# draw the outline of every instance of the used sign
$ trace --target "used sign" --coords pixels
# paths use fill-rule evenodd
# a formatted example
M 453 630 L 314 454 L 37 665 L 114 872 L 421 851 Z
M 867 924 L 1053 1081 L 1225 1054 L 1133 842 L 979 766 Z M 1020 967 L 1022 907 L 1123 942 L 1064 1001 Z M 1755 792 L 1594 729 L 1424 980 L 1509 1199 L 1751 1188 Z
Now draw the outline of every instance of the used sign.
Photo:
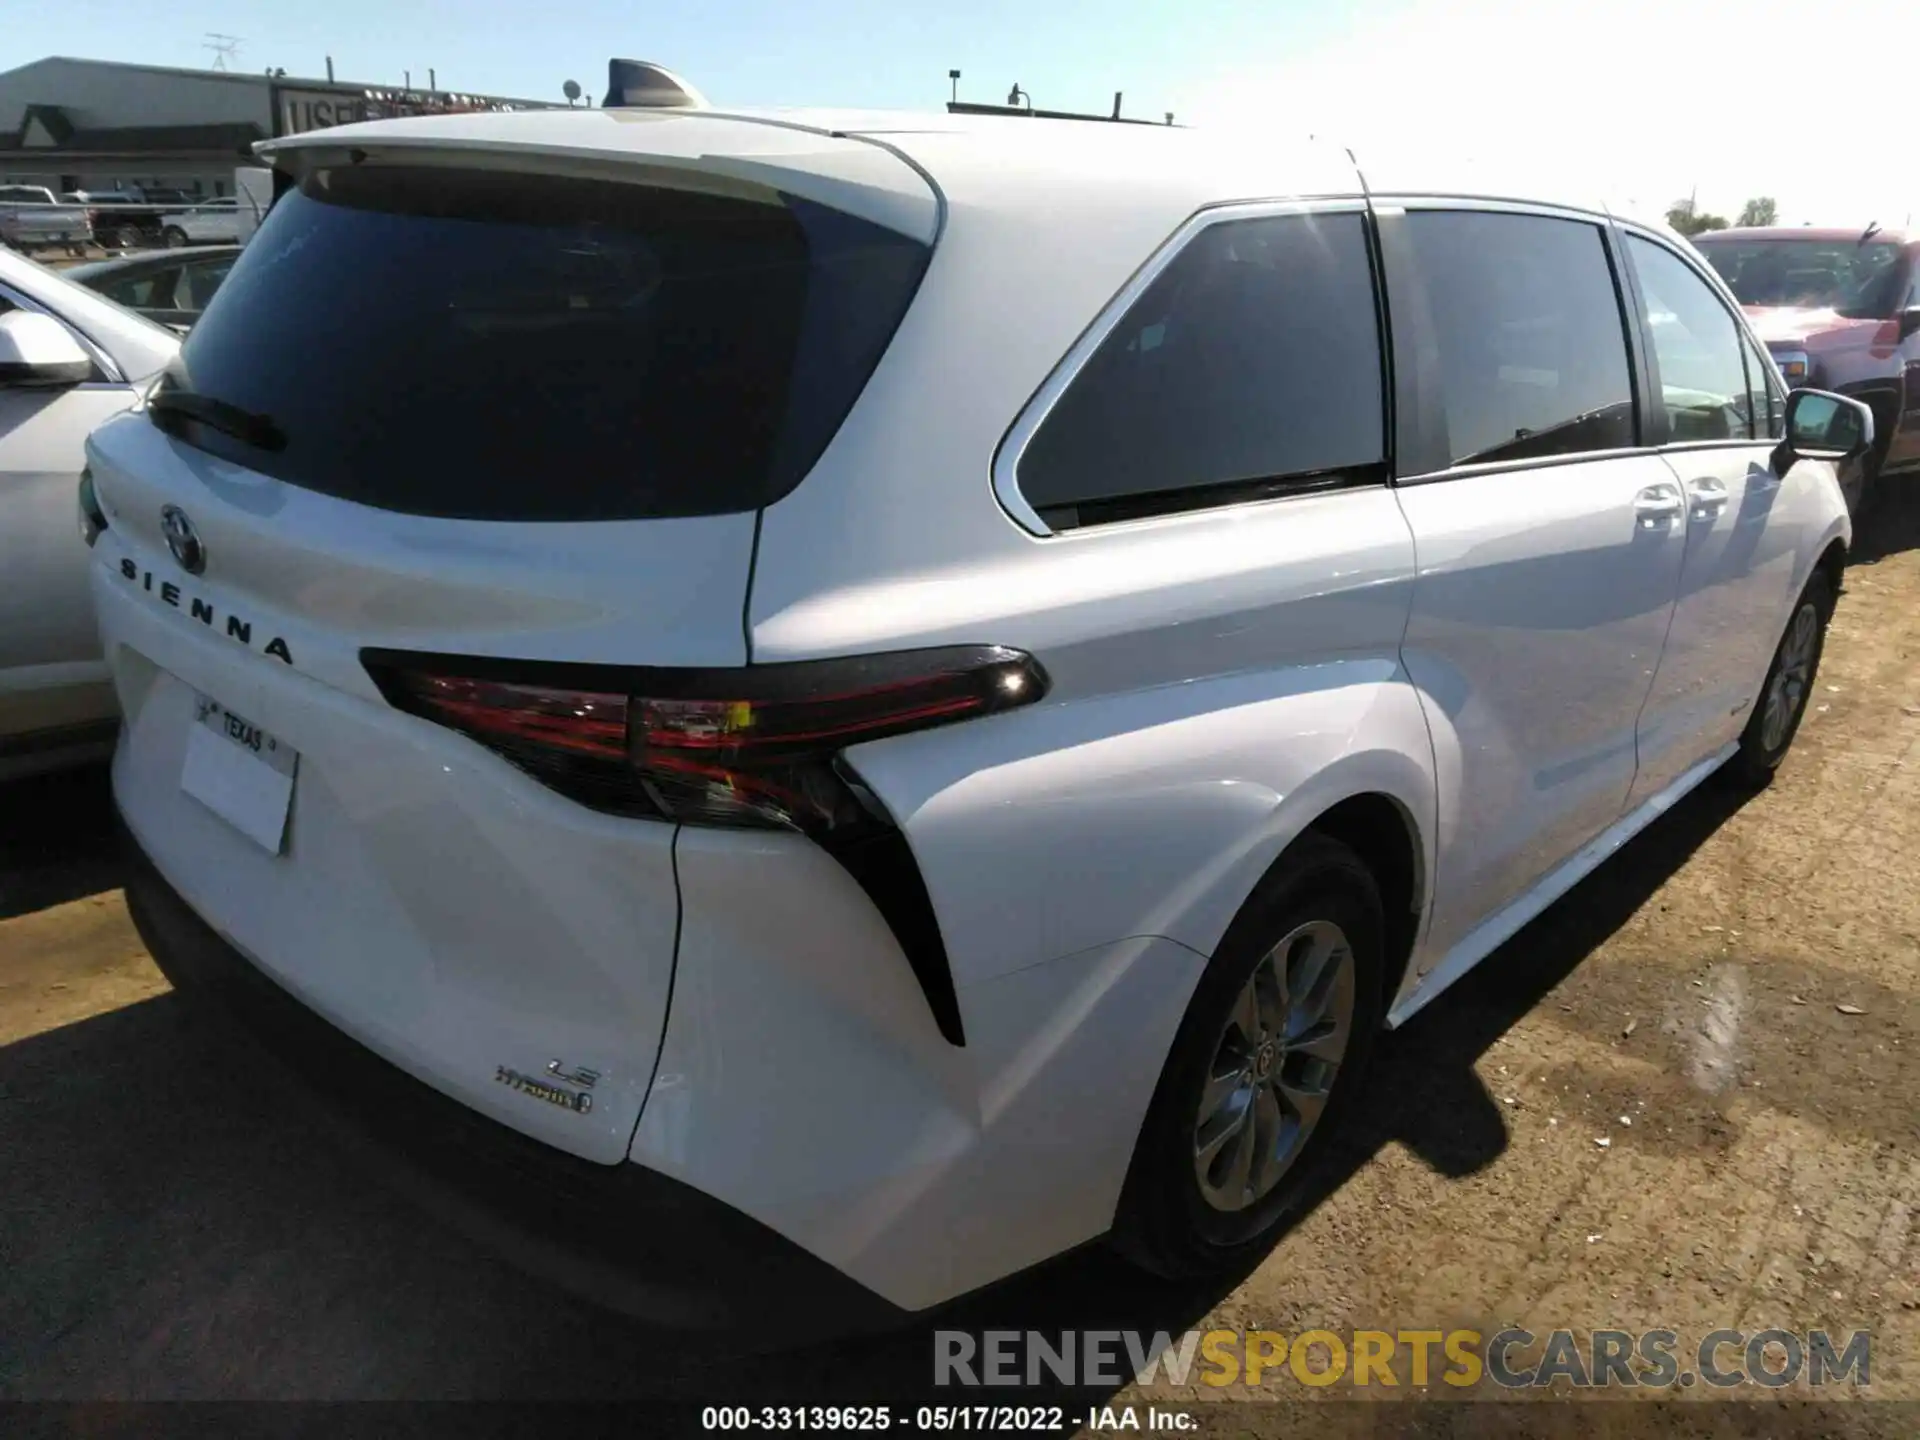
M 288 135 L 353 123 L 371 118 L 366 97 L 337 91 L 301 91 L 279 90 L 280 134 Z

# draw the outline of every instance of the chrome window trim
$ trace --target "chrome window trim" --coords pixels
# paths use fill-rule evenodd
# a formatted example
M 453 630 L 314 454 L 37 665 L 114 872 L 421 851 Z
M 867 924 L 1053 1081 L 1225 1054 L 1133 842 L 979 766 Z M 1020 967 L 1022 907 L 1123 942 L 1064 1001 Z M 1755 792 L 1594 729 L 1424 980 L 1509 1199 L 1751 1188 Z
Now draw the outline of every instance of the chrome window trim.
M 1611 217 L 1605 212 L 1550 202 L 1517 199 L 1431 193 L 1383 192 L 1369 196 L 1377 210 L 1383 206 L 1397 207 L 1407 211 L 1470 211 L 1528 215 L 1587 223 L 1605 229 Z
M 1200 233 L 1221 224 L 1294 215 L 1367 212 L 1367 197 L 1359 194 L 1348 196 L 1231 202 L 1205 207 L 1188 218 L 1156 249 L 1080 335 L 1021 410 L 996 450 L 991 467 L 992 491 L 1002 510 L 1027 533 L 1040 538 L 1069 538 L 1046 524 L 1022 495 L 1017 480 L 1018 465 L 1029 442 L 1068 387 L 1142 294 Z M 1069 535 L 1104 534 L 1123 525 L 1130 529 L 1249 504 L 1301 497 L 1275 497 L 1260 501 L 1239 500 L 1132 521 L 1075 528 Z
M 121 386 L 128 384 L 123 371 L 110 353 L 70 319 L 56 311 L 48 305 L 8 284 L 0 283 L 0 296 L 18 308 L 49 316 L 66 328 L 81 344 L 102 372 L 105 381 L 82 382 L 89 388 L 102 385 Z
M 1769 452 L 1777 448 L 1779 440 L 1768 437 L 1758 439 L 1736 438 L 1713 440 L 1695 440 L 1670 443 L 1657 449 L 1656 453 L 1665 453 L 1749 448 Z
M 1657 453 L 1654 447 L 1632 446 L 1588 451 L 1562 452 L 1536 457 L 1456 465 L 1395 478 L 1397 486 L 1416 486 L 1518 471 L 1554 468 L 1573 464 L 1594 463 L 1648 456 Z

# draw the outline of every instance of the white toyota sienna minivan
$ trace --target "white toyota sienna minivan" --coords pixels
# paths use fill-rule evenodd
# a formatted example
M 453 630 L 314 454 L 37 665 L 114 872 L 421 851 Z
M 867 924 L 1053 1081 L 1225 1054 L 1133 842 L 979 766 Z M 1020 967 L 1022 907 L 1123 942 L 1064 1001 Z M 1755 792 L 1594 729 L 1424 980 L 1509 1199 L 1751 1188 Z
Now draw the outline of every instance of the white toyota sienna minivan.
M 1242 1265 L 1286 1223 L 1384 1025 L 1399 1024 L 1716 769 L 1763 781 L 1800 723 L 1851 537 L 1834 468 L 1865 452 L 1872 420 L 1854 401 L 1785 388 L 1714 272 L 1680 240 L 1573 190 L 1547 194 L 1374 169 L 1343 152 L 1140 125 L 971 117 L 614 109 L 397 120 L 297 135 L 265 146 L 281 191 L 262 227 L 147 403 L 92 437 L 92 587 L 124 717 L 113 785 L 141 863 L 133 912 L 167 974 L 237 1000 L 471 1218 L 550 1273 L 613 1302 L 715 1322 L 803 1293 L 807 1321 L 919 1311 L 1102 1235 L 1162 1274 Z

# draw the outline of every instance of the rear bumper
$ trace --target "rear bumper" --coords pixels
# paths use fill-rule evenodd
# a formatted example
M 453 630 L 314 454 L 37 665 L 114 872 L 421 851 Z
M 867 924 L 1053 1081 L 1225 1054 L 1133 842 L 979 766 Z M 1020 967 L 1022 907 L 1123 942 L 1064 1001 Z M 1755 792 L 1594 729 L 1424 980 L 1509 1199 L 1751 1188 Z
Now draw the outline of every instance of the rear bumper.
M 739 1211 L 683 1183 L 630 1161 L 603 1166 L 557 1150 L 472 1111 L 386 1062 L 298 1002 L 202 921 L 122 827 L 130 862 L 126 894 L 134 922 L 159 967 L 179 989 L 213 1000 L 236 1020 L 299 1081 L 334 1137 L 422 1207 L 512 1263 L 592 1302 L 668 1327 L 730 1332 L 770 1347 L 892 1327 L 909 1314 Z
M 358 659 L 366 629 L 394 609 L 392 592 L 356 582 L 345 558 L 299 571 L 299 606 L 267 600 L 236 580 L 187 575 L 151 542 L 152 517 L 171 496 L 236 526 L 225 476 L 195 473 L 148 425 L 110 423 L 89 441 L 111 525 L 93 549 L 93 599 L 124 719 L 113 777 L 118 808 L 158 874 L 132 888 L 151 947 L 168 972 L 240 970 L 284 1012 L 386 1081 L 357 1113 L 416 1169 L 444 1142 L 457 1185 L 433 1185 L 435 1201 L 532 1267 L 620 1308 L 686 1324 L 732 1324 L 731 1302 L 682 1309 L 681 1297 L 731 1296 L 741 1276 L 718 1257 L 746 1254 L 758 1325 L 770 1323 L 768 1291 L 834 1291 L 853 1300 L 808 1303 L 807 1333 L 823 1333 L 828 1311 L 870 1313 L 869 1300 L 919 1314 L 1108 1231 L 1145 1108 L 1205 956 L 1175 940 L 1142 933 L 1013 966 L 989 939 L 987 972 L 956 991 L 967 1044 L 946 1039 L 894 931 L 848 869 L 812 842 L 784 832 L 677 827 L 587 811 L 458 733 L 387 706 Z M 229 707 L 299 756 L 282 850 L 271 852 L 182 788 L 199 695 Z M 598 1072 L 590 1108 L 544 1103 L 513 1080 L 546 1074 L 554 1063 Z M 317 497 L 273 490 L 275 544 L 333 526 Z M 207 523 L 202 536 L 244 579 L 267 541 Z M 976 889 L 992 896 L 995 866 L 956 842 L 948 866 L 983 869 Z M 470 1139 L 496 1163 L 471 1176 Z M 814 1258 L 767 1261 L 786 1242 Z M 330 1092 L 342 1079 L 325 1060 L 317 1075 Z

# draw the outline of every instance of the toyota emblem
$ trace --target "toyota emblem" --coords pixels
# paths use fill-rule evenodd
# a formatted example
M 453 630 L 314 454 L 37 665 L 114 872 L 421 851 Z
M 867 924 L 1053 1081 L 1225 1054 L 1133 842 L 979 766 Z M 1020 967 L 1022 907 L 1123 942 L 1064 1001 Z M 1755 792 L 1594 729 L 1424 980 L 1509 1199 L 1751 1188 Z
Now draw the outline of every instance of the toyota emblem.
M 166 505 L 161 512 L 161 528 L 169 549 L 176 561 L 190 574 L 201 574 L 206 564 L 206 550 L 186 513 L 178 506 Z

